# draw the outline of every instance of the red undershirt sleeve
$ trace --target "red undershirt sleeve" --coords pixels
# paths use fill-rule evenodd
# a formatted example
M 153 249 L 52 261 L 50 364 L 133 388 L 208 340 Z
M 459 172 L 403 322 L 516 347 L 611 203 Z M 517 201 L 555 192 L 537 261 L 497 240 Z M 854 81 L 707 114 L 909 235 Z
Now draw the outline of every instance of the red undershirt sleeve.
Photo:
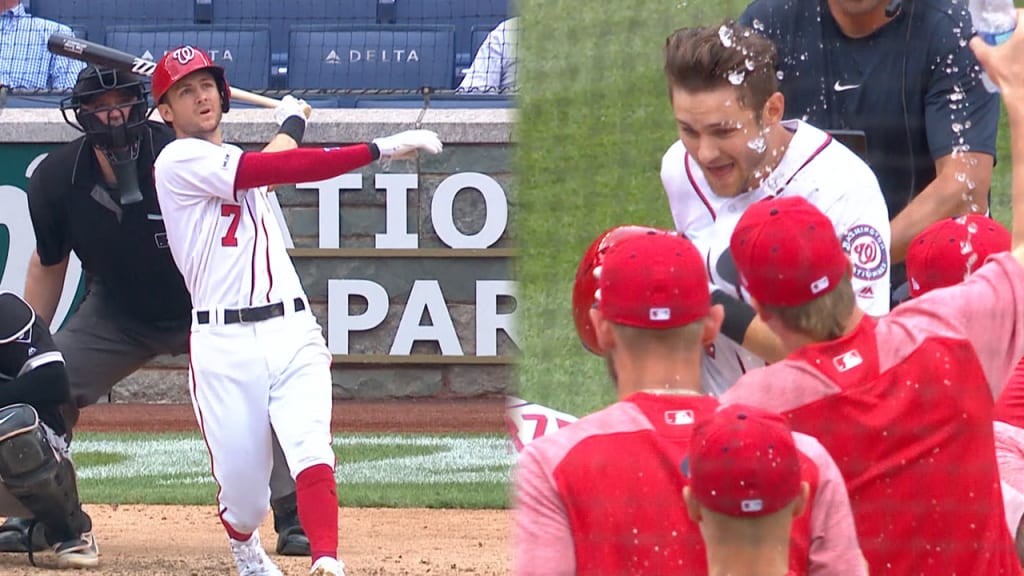
M 290 150 L 273 152 L 244 152 L 240 159 L 235 177 L 235 191 L 244 190 L 257 187 L 318 181 L 341 175 L 371 163 L 379 156 L 372 144 L 359 144 L 337 148 L 299 148 Z

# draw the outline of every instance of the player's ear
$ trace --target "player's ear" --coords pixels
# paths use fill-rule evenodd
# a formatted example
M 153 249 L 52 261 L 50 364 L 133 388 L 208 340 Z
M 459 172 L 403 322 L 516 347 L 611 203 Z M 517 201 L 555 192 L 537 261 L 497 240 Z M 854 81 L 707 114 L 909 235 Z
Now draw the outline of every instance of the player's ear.
M 809 483 L 805 481 L 801 481 L 800 492 L 795 501 L 792 514 L 793 518 L 797 518 L 801 516 L 805 510 L 809 499 Z
M 684 486 L 682 495 L 686 506 L 688 515 L 690 519 L 699 524 L 702 520 L 701 508 L 698 502 L 693 496 L 689 486 Z
M 784 95 L 780 92 L 776 91 L 768 98 L 762 111 L 762 125 L 767 126 L 777 124 L 783 119 L 784 111 Z
M 160 103 L 157 107 L 158 112 L 165 123 L 173 123 L 173 111 L 169 105 L 165 103 Z
M 603 351 L 607 351 L 613 348 L 615 343 L 615 336 L 611 324 L 603 316 L 600 310 L 596 307 L 589 309 L 590 320 L 594 330 L 598 345 Z
M 703 329 L 701 336 L 701 344 L 705 346 L 709 345 L 715 340 L 719 333 L 724 319 L 724 307 L 720 304 L 716 304 L 711 307 L 709 314 L 705 317 Z

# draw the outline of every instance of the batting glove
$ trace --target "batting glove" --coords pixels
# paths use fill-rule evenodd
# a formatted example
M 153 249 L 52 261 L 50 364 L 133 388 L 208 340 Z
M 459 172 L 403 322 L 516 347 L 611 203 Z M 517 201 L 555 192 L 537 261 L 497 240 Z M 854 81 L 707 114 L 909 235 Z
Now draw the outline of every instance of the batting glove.
M 379 151 L 382 159 L 414 159 L 420 149 L 432 154 L 438 154 L 442 152 L 443 146 L 436 133 L 428 130 L 411 130 L 398 133 L 390 136 L 378 138 L 373 140 Z
M 299 118 L 307 122 L 311 114 L 311 108 L 304 100 L 298 99 L 290 95 L 286 95 L 280 102 L 275 109 L 275 119 L 279 126 L 283 124 L 287 118 L 294 116 Z

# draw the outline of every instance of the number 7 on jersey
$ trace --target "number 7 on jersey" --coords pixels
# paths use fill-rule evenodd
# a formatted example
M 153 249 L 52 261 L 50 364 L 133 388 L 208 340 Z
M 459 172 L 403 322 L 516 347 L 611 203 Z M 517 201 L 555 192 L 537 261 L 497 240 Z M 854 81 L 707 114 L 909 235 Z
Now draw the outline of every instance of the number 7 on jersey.
M 222 246 L 229 247 L 237 247 L 238 245 L 236 234 L 238 228 L 241 211 L 241 205 L 221 204 L 221 216 L 230 219 L 227 230 L 221 241 Z

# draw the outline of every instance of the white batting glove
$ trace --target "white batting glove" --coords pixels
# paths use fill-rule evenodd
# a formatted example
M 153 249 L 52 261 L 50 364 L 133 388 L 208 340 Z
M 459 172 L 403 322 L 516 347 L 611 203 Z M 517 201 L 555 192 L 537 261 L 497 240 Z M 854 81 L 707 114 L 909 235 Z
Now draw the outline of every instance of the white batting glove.
M 416 157 L 419 150 L 434 154 L 442 153 L 443 145 L 435 132 L 428 130 L 411 130 L 398 133 L 390 136 L 378 138 L 373 140 L 380 152 L 381 159 L 412 159 Z
M 280 102 L 275 109 L 275 119 L 278 125 L 282 125 L 287 118 L 294 116 L 298 117 L 307 122 L 311 113 L 311 109 L 307 103 L 303 100 L 297 99 L 291 95 L 286 95 Z

